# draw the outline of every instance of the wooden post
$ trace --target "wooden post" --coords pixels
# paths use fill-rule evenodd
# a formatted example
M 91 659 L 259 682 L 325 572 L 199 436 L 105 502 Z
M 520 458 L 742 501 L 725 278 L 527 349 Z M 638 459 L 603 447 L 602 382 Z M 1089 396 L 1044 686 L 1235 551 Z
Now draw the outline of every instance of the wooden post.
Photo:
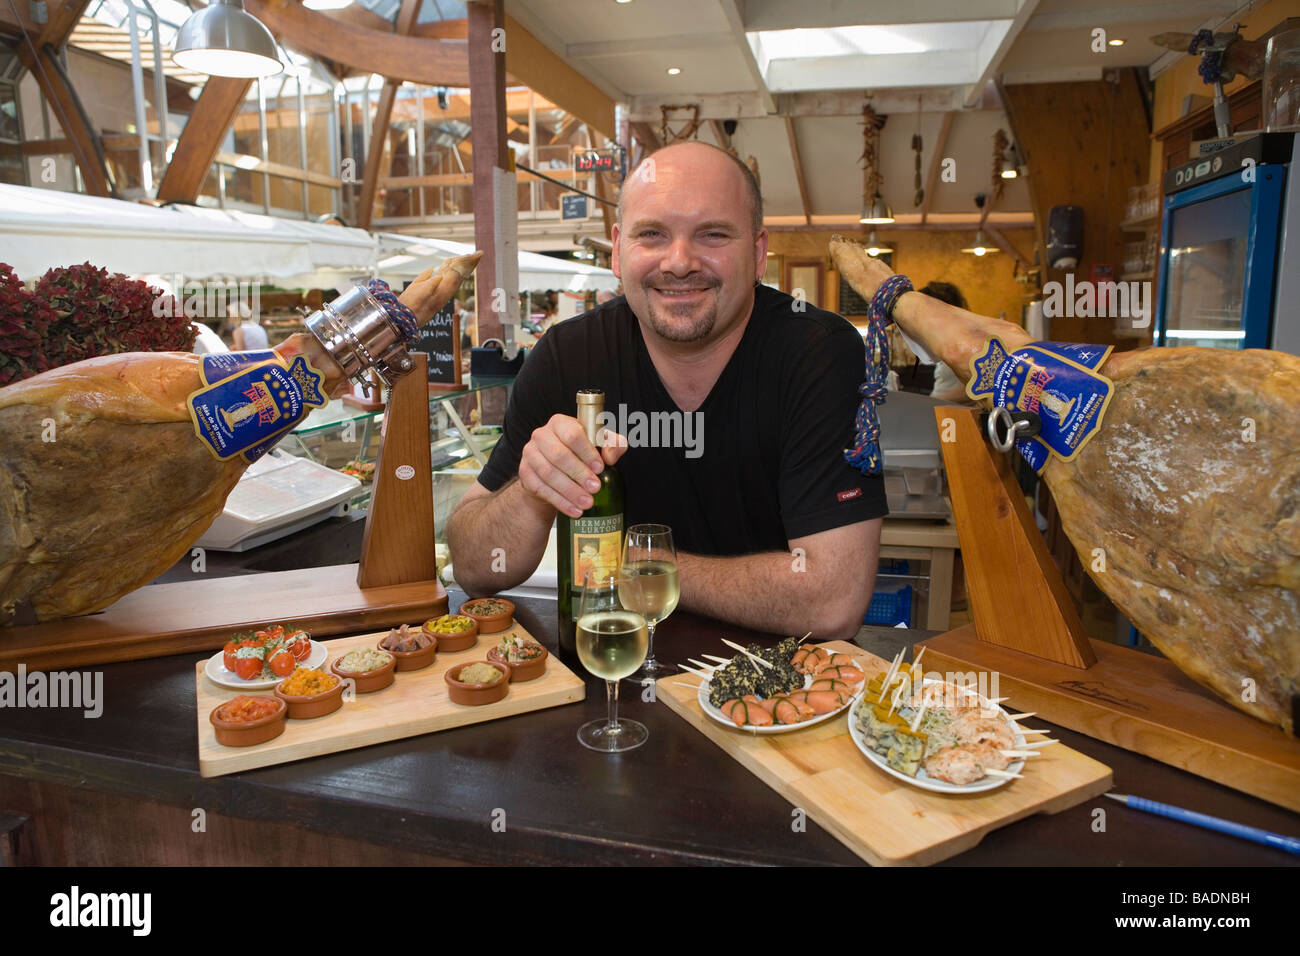
M 471 119 L 475 245 L 484 253 L 476 274 L 485 280 L 475 283 L 479 342 L 494 338 L 503 340 L 511 303 L 517 300 L 518 289 L 508 284 L 507 256 L 517 256 L 516 218 L 499 215 L 499 181 L 509 166 L 507 156 L 505 94 L 505 47 L 511 40 L 505 33 L 503 0 L 487 0 L 467 4 Z
M 161 200 L 178 200 L 191 202 L 195 200 L 225 136 L 244 102 L 253 80 L 213 76 L 208 78 L 183 130 L 157 190 L 157 198 Z
M 429 400 L 427 382 L 427 355 L 414 351 L 415 368 L 395 382 L 386 405 L 383 442 L 374 473 L 372 494 L 364 531 L 357 582 L 362 589 L 426 581 L 437 584 L 436 555 L 434 536 L 432 475 L 429 445 Z

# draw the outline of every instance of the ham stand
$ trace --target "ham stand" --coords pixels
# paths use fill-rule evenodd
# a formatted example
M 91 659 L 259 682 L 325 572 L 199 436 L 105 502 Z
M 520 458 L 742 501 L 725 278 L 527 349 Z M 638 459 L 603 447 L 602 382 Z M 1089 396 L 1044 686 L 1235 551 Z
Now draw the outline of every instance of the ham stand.
M 448 597 L 436 574 L 426 356 L 414 353 L 415 368 L 394 382 L 385 414 L 385 435 L 376 467 L 359 563 L 219 578 L 145 586 L 124 596 L 102 612 L 38 624 L 0 629 L 0 670 L 46 670 L 219 649 L 237 632 L 264 628 L 279 623 L 298 623 L 316 638 L 418 623 L 448 612 Z
M 1062 578 L 1033 519 L 1006 457 L 986 442 L 975 410 L 942 407 L 934 409 L 940 434 L 956 437 L 941 443 L 974 622 L 915 645 L 914 654 L 925 646 L 924 671 L 998 673 L 999 694 L 1046 720 L 1177 767 L 1292 810 L 1300 811 L 1300 743 L 1280 729 L 1234 709 L 1163 658 L 1087 637 Z

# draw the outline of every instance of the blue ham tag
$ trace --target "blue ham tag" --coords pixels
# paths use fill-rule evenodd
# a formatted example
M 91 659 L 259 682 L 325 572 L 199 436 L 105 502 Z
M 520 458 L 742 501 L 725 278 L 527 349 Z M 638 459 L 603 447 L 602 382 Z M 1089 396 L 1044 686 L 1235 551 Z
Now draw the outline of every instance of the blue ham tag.
M 201 375 L 204 386 L 215 384 L 253 365 L 269 361 L 279 361 L 279 355 L 273 350 L 251 350 L 234 352 L 209 354 L 202 357 Z
M 1095 371 L 1109 355 L 1113 347 L 1039 341 L 1009 354 L 999 339 L 991 337 L 984 351 L 971 361 L 972 377 L 966 392 L 976 401 L 987 397 L 997 406 L 1039 414 L 1042 430 L 1035 438 L 1017 442 L 1017 450 L 1040 473 L 1052 454 L 1066 462 L 1073 459 L 1099 427 L 1114 389 L 1112 381 Z
M 251 365 L 197 390 L 188 397 L 188 404 L 196 433 L 217 459 L 224 461 L 242 454 L 250 463 L 266 452 L 287 432 L 306 416 L 310 408 L 323 406 L 328 402 L 322 390 L 324 375 L 310 365 L 305 356 L 297 355 L 289 365 L 272 352 L 272 358 Z

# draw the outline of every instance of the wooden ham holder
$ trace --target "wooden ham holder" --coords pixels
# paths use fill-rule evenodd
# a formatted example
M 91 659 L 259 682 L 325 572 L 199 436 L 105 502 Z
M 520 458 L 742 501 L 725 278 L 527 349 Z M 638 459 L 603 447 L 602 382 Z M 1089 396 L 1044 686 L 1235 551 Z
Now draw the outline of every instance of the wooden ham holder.
M 978 411 L 943 406 L 935 409 L 940 435 L 955 435 L 955 440 L 941 442 L 974 622 L 924 642 L 926 672 L 997 672 L 1000 692 L 1020 709 L 1035 712 L 1043 719 L 1186 770 L 1293 810 L 1300 811 L 1300 743 L 1281 730 L 1236 710 L 1187 676 L 1165 658 L 1088 637 L 1005 456 L 992 449 L 981 432 Z
M 316 638 L 420 622 L 447 613 L 448 597 L 436 574 L 427 380 L 424 354 L 413 353 L 416 368 L 395 382 L 387 405 L 384 440 L 375 469 L 359 564 L 263 573 L 147 586 L 126 595 L 102 612 L 29 626 L 0 629 L 0 671 L 45 670 L 219 649 L 233 633 L 283 623 L 299 623 Z

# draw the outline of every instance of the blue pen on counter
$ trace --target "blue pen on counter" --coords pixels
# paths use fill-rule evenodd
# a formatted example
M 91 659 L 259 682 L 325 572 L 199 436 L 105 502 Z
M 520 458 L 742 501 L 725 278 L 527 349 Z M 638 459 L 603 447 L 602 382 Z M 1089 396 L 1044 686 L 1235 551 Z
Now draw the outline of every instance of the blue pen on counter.
M 1276 848 L 1295 855 L 1300 855 L 1300 839 L 1245 825 L 1135 796 L 1109 793 L 1103 795 L 1116 800 L 1131 808 L 1192 824 Z

